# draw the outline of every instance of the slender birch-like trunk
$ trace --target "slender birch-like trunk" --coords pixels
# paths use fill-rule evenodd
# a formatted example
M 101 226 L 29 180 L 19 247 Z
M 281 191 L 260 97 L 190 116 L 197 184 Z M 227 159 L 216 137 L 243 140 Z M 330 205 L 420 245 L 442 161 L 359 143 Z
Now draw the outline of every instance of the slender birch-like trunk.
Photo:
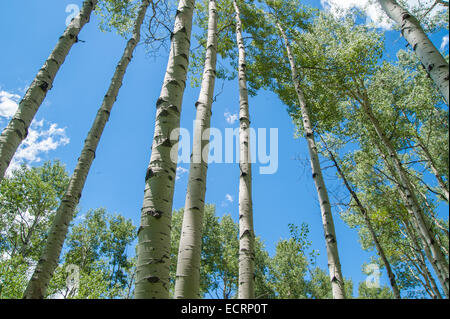
M 217 29 L 217 17 L 216 0 L 209 0 L 209 11 L 208 34 L 205 65 L 199 98 L 196 104 L 197 111 L 194 132 L 193 151 L 191 160 L 188 184 L 179 249 L 175 287 L 175 298 L 180 299 L 189 299 L 200 298 L 200 271 L 202 236 L 202 230 L 205 200 L 207 170 L 208 166 L 209 143 L 210 135 L 209 131 L 216 75 L 217 45 L 218 38 Z
M 338 173 L 342 179 L 346 187 L 355 201 L 365 222 L 374 243 L 376 247 L 378 254 L 382 260 L 385 266 L 388 276 L 394 295 L 395 299 L 401 299 L 400 291 L 397 284 L 394 272 L 393 272 L 390 264 L 385 254 L 384 250 L 379 241 L 371 222 L 368 212 L 360 200 L 358 196 L 351 186 L 336 159 L 333 153 L 327 148 L 330 158 L 334 164 L 336 168 Z
M 122 57 L 117 66 L 109 87 L 104 99 L 85 142 L 84 146 L 71 179 L 67 190 L 55 215 L 46 245 L 39 260 L 33 275 L 30 280 L 24 295 L 24 299 L 31 299 L 44 298 L 48 284 L 58 264 L 61 251 L 68 229 L 69 225 L 73 218 L 74 212 L 78 204 L 92 163 L 95 157 L 95 153 L 102 134 L 110 115 L 113 106 L 116 100 L 123 81 L 124 76 L 128 66 L 133 57 L 133 53 L 140 40 L 140 30 L 147 10 L 151 0 L 143 0 L 136 20 L 132 36 L 127 44 Z
M 232 0 L 235 11 L 236 27 L 236 36 L 239 53 L 238 73 L 239 85 L 240 109 L 240 127 L 239 131 L 240 145 L 240 162 L 239 205 L 239 276 L 238 299 L 255 299 L 255 283 L 254 276 L 255 267 L 254 263 L 255 257 L 254 246 L 255 234 L 254 236 L 252 197 L 252 173 L 251 169 L 250 138 L 250 122 L 246 67 L 246 54 L 242 30 L 242 25 L 240 9 L 236 0 Z
M 425 69 L 435 83 L 448 105 L 449 103 L 449 65 L 441 54 L 428 37 L 422 28 L 419 21 L 414 16 L 401 6 L 394 0 L 378 0 L 379 3 L 388 16 L 398 24 L 401 28 L 401 32 L 403 36 L 411 46 L 421 61 Z
M 83 4 L 82 8 L 77 17 L 68 26 L 43 66 L 40 70 L 31 84 L 24 97 L 20 102 L 18 109 L 9 123 L 0 136 L 0 183 L 3 179 L 6 171 L 17 149 L 23 140 L 27 137 L 29 127 L 34 117 L 48 92 L 53 87 L 53 82 L 59 69 L 64 62 L 72 47 L 78 40 L 78 36 L 83 27 L 89 22 L 91 14 L 97 4 L 98 0 L 86 0 Z
M 432 265 L 435 272 L 440 282 L 445 294 L 448 296 L 448 289 L 445 284 L 445 275 L 442 271 L 443 268 L 437 263 L 433 255 L 429 244 L 424 236 L 420 230 L 414 211 L 412 207 L 405 204 L 407 212 L 411 217 L 410 228 L 407 223 L 404 223 L 410 238 L 414 243 L 421 255 L 422 255 L 422 248 L 425 253 L 425 255 Z M 404 203 L 408 202 L 407 194 L 402 185 L 398 180 L 396 172 L 392 167 L 388 161 L 387 158 L 378 142 L 376 143 L 379 149 L 389 171 L 397 185 L 397 188 Z M 418 234 L 419 239 L 423 246 L 420 246 L 416 237 L 414 233 Z M 412 226 L 415 232 L 410 231 Z
M 189 55 L 193 13 L 195 4 L 195 0 L 180 0 L 175 20 L 171 43 L 171 48 L 166 72 L 160 96 L 156 103 L 156 113 L 154 137 L 150 161 L 145 178 L 145 188 L 140 227 L 138 231 L 137 262 L 136 277 L 135 298 L 142 299 L 152 298 L 159 299 L 169 299 L 169 273 L 172 206 L 178 156 L 178 148 L 180 117 L 189 61 Z
M 303 124 L 307 139 L 313 177 L 319 200 L 321 212 L 327 252 L 329 270 L 333 295 L 333 299 L 345 299 L 344 279 L 342 275 L 335 231 L 334 223 L 331 211 L 331 207 L 319 160 L 318 150 L 315 142 L 314 133 L 311 123 L 309 113 L 304 95 L 299 82 L 299 74 L 295 62 L 289 40 L 284 30 L 278 22 L 277 26 L 285 42 L 286 49 L 291 69 L 292 80 L 297 94 L 302 116 Z
M 432 231 L 425 218 L 424 213 L 420 205 L 406 171 L 402 164 L 394 147 L 383 131 L 377 119 L 373 113 L 367 96 L 365 94 L 363 97 L 362 109 L 372 124 L 381 142 L 387 150 L 388 154 L 384 154 L 384 149 L 379 146 L 380 151 L 383 155 L 383 158 L 389 168 L 390 166 L 387 160 L 388 156 L 392 161 L 395 168 L 395 172 L 399 179 L 399 190 L 407 209 L 412 216 L 418 228 L 418 232 L 424 241 L 425 248 L 430 250 L 430 261 L 448 296 L 449 276 L 449 271 L 447 262 L 437 242 L 434 238 Z
M 408 225 L 409 221 L 403 221 L 404 226 L 411 241 L 414 247 L 411 247 L 412 253 L 417 255 L 418 268 L 422 273 L 422 275 L 426 283 L 430 285 L 431 291 L 435 296 L 431 296 L 434 298 L 442 299 L 442 296 L 437 286 L 435 281 L 428 268 L 422 248 L 423 247 L 419 243 L 414 233 L 411 229 L 411 226 Z M 429 255 L 429 249 L 428 252 Z M 423 244 L 423 239 L 422 242 Z

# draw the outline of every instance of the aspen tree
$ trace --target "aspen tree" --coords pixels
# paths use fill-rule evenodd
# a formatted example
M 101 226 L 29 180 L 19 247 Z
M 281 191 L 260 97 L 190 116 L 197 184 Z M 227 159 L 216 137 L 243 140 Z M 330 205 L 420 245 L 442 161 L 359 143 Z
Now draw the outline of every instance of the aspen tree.
M 342 275 L 335 230 L 330 201 L 320 165 L 318 151 L 314 136 L 314 132 L 312 126 L 309 113 L 304 95 L 299 82 L 299 74 L 295 62 L 289 40 L 281 24 L 277 22 L 278 29 L 284 40 L 287 53 L 291 69 L 291 74 L 298 100 L 301 110 L 303 125 L 307 141 L 313 177 L 319 200 L 321 210 L 323 226 L 326 244 L 329 271 L 334 299 L 345 299 L 344 279 Z
M 113 106 L 117 98 L 120 89 L 128 66 L 133 57 L 133 53 L 140 40 L 141 27 L 151 0 L 142 0 L 138 15 L 134 25 L 133 33 L 127 44 L 122 57 L 117 66 L 109 87 L 86 140 L 82 151 L 73 174 L 70 180 L 68 188 L 55 215 L 49 234 L 48 240 L 24 294 L 24 299 L 31 299 L 44 298 L 48 284 L 58 264 L 61 250 L 76 208 L 79 202 L 90 168 L 95 157 L 95 153 L 102 134 L 110 115 Z
M 97 4 L 98 0 L 86 0 L 76 18 L 71 21 L 43 66 L 40 70 L 31 84 L 22 100 L 20 101 L 18 109 L 9 123 L 0 136 L 0 183 L 3 179 L 6 171 L 17 149 L 22 141 L 27 137 L 29 127 L 45 97 L 52 86 L 57 73 L 64 62 L 74 44 L 78 42 L 78 36 L 84 26 L 89 22 L 91 14 Z
M 386 164 L 391 171 L 393 176 L 398 175 L 399 190 L 407 210 L 409 211 L 413 220 L 413 224 L 416 224 L 418 232 L 424 243 L 424 248 L 426 253 L 447 296 L 449 292 L 449 271 L 448 264 L 437 242 L 434 238 L 427 220 L 425 218 L 423 210 L 420 206 L 419 202 L 406 171 L 394 147 L 382 129 L 379 122 L 375 116 L 371 108 L 368 98 L 365 93 L 362 97 L 362 110 L 370 121 L 380 141 L 376 142 Z M 388 158 L 393 162 L 393 168 L 391 168 Z
M 205 203 L 206 181 L 208 164 L 209 142 L 210 135 L 209 132 L 216 74 L 217 48 L 217 15 L 216 0 L 209 0 L 209 10 L 208 37 L 206 47 L 206 57 L 203 76 L 199 98 L 196 104 L 197 112 L 194 133 L 193 151 L 191 161 L 184 213 L 178 256 L 177 269 L 175 288 L 175 298 L 182 299 L 186 299 L 199 298 L 200 278 L 200 267 L 202 236 L 202 226 Z
M 400 5 L 394 0 L 378 0 L 379 3 L 388 16 L 398 25 L 401 27 L 401 32 L 403 36 L 411 46 L 422 63 L 426 71 L 434 82 L 444 98 L 448 106 L 449 102 L 449 64 L 444 58 L 428 37 L 422 28 L 417 18 Z
M 165 299 L 169 298 L 169 275 L 171 219 L 174 188 L 178 155 L 177 143 L 179 138 L 179 129 L 183 95 L 186 84 L 188 66 L 193 13 L 195 4 L 195 0 L 180 0 L 171 37 L 171 47 L 165 76 L 160 96 L 156 103 L 156 113 L 154 137 L 150 161 L 145 178 L 145 187 L 140 226 L 138 233 L 136 280 L 135 298 L 142 299 L 150 298 Z
M 242 30 L 242 25 L 240 9 L 236 0 L 232 0 L 235 11 L 236 27 L 236 36 L 239 54 L 238 71 L 240 106 L 240 111 L 239 115 L 240 121 L 239 137 L 240 153 L 240 161 L 239 165 L 240 169 L 239 198 L 239 276 L 238 299 L 255 299 L 254 274 L 255 267 L 254 262 L 255 257 L 254 250 L 254 242 L 255 238 L 253 224 L 252 189 L 252 179 L 250 145 L 250 120 L 246 68 L 246 53 Z

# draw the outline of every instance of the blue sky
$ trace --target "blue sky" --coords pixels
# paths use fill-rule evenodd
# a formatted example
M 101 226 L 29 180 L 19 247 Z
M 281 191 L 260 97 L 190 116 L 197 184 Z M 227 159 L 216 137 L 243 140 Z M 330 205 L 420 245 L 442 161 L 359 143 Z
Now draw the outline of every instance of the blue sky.
M 134 221 L 138 226 L 143 197 L 145 172 L 149 161 L 154 127 L 155 103 L 159 95 L 167 62 L 167 53 L 163 51 L 157 59 L 146 56 L 145 47 L 141 44 L 137 49 L 103 135 L 80 202 L 81 214 L 91 208 L 104 207 L 109 211 L 120 213 Z M 57 75 L 54 85 L 36 116 L 34 149 L 24 149 L 20 156 L 34 166 L 51 159 L 58 159 L 65 163 L 69 172 L 73 171 L 85 138 L 108 86 L 116 65 L 126 43 L 124 39 L 113 33 L 102 33 L 97 26 L 98 19 L 94 16 L 78 37 L 85 42 L 76 44 Z M 310 225 L 310 237 L 314 249 L 321 251 L 317 264 L 327 270 L 327 264 L 320 212 L 309 165 L 303 162 L 307 157 L 307 147 L 304 139 L 294 139 L 294 127 L 282 103 L 271 92 L 260 92 L 250 102 L 252 126 L 256 128 L 279 128 L 279 159 L 278 172 L 273 175 L 257 175 L 258 165 L 254 166 L 253 187 L 254 225 L 256 234 L 264 240 L 270 254 L 274 253 L 277 241 L 289 236 L 288 223 L 300 225 L 303 221 Z M 4 110 L 0 109 L 0 129 L 7 125 L 6 106 L 18 101 L 48 56 L 65 27 L 67 5 L 74 4 L 81 6 L 82 0 L 26 0 L 22 1 L 4 0 L 0 2 L 0 37 L 2 44 L 0 55 L 0 91 Z M 218 216 L 229 213 L 236 221 L 238 214 L 238 195 L 239 169 L 237 164 L 211 164 L 208 171 L 206 202 L 215 204 Z M 353 278 L 356 293 L 358 283 L 366 279 L 360 268 L 374 254 L 363 251 L 359 246 L 357 232 L 346 227 L 335 210 L 334 215 L 340 255 L 344 276 Z M 221 129 L 238 127 L 238 120 L 231 124 L 226 120 L 239 111 L 237 81 L 224 83 L 224 90 L 213 106 L 212 126 Z M 181 126 L 191 131 L 199 89 L 187 86 L 184 97 Z M 180 177 L 176 182 L 173 209 L 184 207 L 189 165 L 181 163 Z M 387 43 L 393 43 L 387 52 L 391 57 L 406 44 L 397 31 L 387 33 Z M 329 171 L 327 185 L 332 189 L 338 186 L 333 172 Z M 439 34 L 433 38 L 440 48 L 444 34 Z M 320 7 L 321 0 L 304 2 Z M 222 80 L 217 80 L 216 93 L 221 90 Z M 386 276 L 382 276 L 382 284 L 387 285 Z

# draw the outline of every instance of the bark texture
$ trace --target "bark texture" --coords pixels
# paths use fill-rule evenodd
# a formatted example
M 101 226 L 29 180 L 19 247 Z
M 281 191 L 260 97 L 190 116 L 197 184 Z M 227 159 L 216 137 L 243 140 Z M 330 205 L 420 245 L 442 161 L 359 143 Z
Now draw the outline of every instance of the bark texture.
M 43 66 L 40 70 L 31 84 L 24 97 L 20 102 L 18 109 L 6 128 L 3 131 L 0 137 L 0 183 L 3 179 L 6 171 L 17 149 L 23 140 L 27 137 L 29 127 L 34 117 L 48 92 L 53 87 L 53 82 L 59 69 L 64 62 L 72 47 L 78 40 L 78 36 L 83 27 L 89 22 L 91 14 L 97 4 L 98 0 L 85 0 L 77 17 L 71 21 Z
M 314 136 L 314 132 L 311 123 L 309 113 L 304 95 L 299 82 L 299 73 L 296 66 L 289 40 L 284 30 L 278 22 L 277 26 L 285 42 L 286 49 L 291 69 L 292 80 L 296 91 L 301 111 L 304 129 L 308 146 L 314 182 L 319 199 L 326 245 L 329 271 L 332 288 L 333 299 L 345 299 L 344 279 L 342 275 L 334 224 L 330 203 L 326 186 L 324 181 L 319 159 L 318 151 Z
M 138 231 L 137 264 L 135 298 L 142 299 L 154 298 L 159 299 L 169 299 L 169 273 L 172 206 L 178 156 L 178 146 L 180 117 L 189 61 L 189 55 L 193 13 L 195 4 L 195 0 L 180 0 L 177 10 L 171 42 L 171 48 L 166 72 L 160 96 L 156 103 L 156 113 L 154 137 L 150 161 L 145 178 L 145 188 L 140 227 Z
M 117 98 L 120 89 L 128 66 L 132 58 L 135 49 L 140 40 L 140 30 L 147 10 L 151 0 L 143 0 L 134 27 L 133 34 L 127 44 L 122 57 L 117 66 L 109 87 L 86 140 L 82 151 L 73 174 L 70 180 L 68 188 L 63 198 L 54 218 L 46 245 L 36 267 L 33 275 L 29 282 L 26 290 L 24 294 L 24 299 L 31 299 L 44 298 L 48 284 L 58 264 L 61 251 L 68 229 L 69 225 L 73 218 L 74 212 L 79 202 L 90 168 L 95 157 L 95 153 L 102 134 L 110 115 L 113 106 Z
M 206 48 L 206 57 L 203 76 L 199 98 L 196 104 L 197 111 L 194 132 L 194 138 L 187 191 L 179 249 L 177 267 L 175 287 L 175 298 L 180 299 L 189 299 L 200 298 L 200 270 L 203 220 L 205 202 L 206 182 L 208 164 L 209 144 L 210 135 L 209 131 L 216 75 L 217 49 L 217 12 L 215 0 L 209 0 L 209 9 L 208 36 Z
M 426 71 L 434 82 L 443 96 L 448 106 L 449 103 L 449 65 L 441 54 L 428 37 L 422 28 L 419 21 L 414 16 L 401 6 L 394 0 L 378 0 L 381 6 L 389 17 L 397 23 L 401 28 L 401 32 L 403 36 L 411 46 L 421 61 Z
M 234 0 L 233 5 L 235 10 L 236 26 L 236 36 L 239 54 L 238 71 L 240 106 L 240 127 L 239 131 L 240 157 L 239 210 L 239 274 L 238 299 L 255 299 L 255 288 L 254 276 L 255 267 L 254 262 L 255 258 L 254 247 L 255 234 L 254 236 L 252 197 L 252 179 L 250 145 L 250 122 L 246 67 L 246 54 L 242 30 L 242 25 L 240 13 L 240 9 L 236 0 Z

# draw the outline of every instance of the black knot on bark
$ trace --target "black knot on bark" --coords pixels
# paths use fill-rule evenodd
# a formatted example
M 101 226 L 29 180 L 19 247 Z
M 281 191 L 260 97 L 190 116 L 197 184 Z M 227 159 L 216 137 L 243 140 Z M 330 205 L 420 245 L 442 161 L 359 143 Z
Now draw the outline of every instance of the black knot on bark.
M 25 137 L 23 133 L 22 135 L 22 131 L 18 129 L 15 129 L 14 132 L 18 135 L 21 140 L 25 139 Z
M 151 210 L 147 212 L 146 211 L 146 215 L 148 215 L 153 217 L 157 219 L 160 219 L 162 217 L 163 213 L 162 211 L 155 210 Z
M 147 278 L 148 282 L 152 283 L 156 283 L 160 281 L 159 277 L 154 276 L 150 276 L 152 277 Z
M 157 175 L 153 172 L 151 168 L 148 168 L 146 173 L 145 180 L 146 182 L 151 178 Z
M 162 111 L 158 113 L 158 118 L 163 118 L 168 116 L 169 114 L 169 113 L 167 109 L 163 109 Z
M 170 105 L 168 108 L 168 109 L 177 114 L 178 114 L 180 113 L 178 107 L 175 105 Z
M 166 101 L 164 99 L 160 97 L 160 99 L 159 97 L 156 103 L 156 106 L 157 108 Z
M 410 14 L 406 13 L 405 12 L 402 16 L 402 17 L 403 20 L 407 19 L 411 17 Z
M 172 143 L 170 140 L 171 139 L 165 139 L 163 143 L 162 142 L 161 146 L 168 147 L 172 147 L 173 144 Z
M 336 241 L 333 235 L 329 234 L 325 236 L 328 242 L 331 243 L 335 243 Z
M 45 92 L 48 90 L 49 86 L 50 85 L 46 82 L 44 81 L 38 86 Z
M 178 56 L 183 57 L 187 62 L 188 60 L 188 56 L 185 54 L 183 53 Z
M 246 236 L 251 236 L 251 234 L 250 230 L 245 230 L 241 236 L 240 237 L 241 239 Z
M 433 69 L 435 65 L 434 64 L 430 64 L 428 67 L 428 72 L 431 72 Z
M 317 173 L 313 173 L 312 176 L 314 178 L 315 178 L 319 175 Z

